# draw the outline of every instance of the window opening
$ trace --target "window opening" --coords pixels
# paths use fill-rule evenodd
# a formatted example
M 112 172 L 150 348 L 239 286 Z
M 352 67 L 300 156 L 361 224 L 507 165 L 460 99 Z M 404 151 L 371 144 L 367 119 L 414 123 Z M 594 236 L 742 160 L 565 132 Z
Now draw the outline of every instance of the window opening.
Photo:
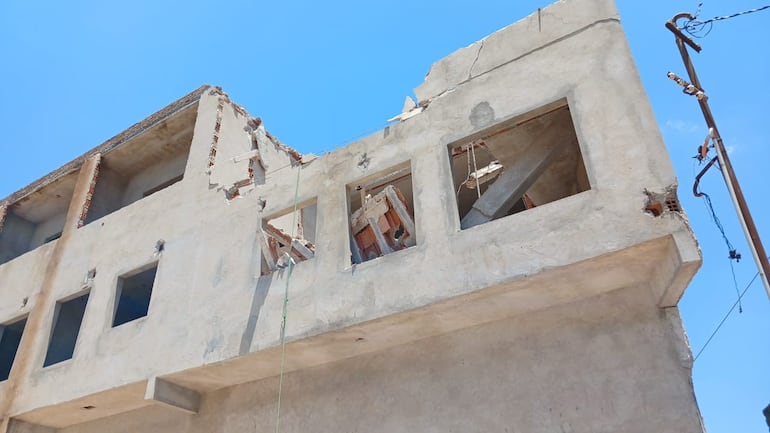
M 289 266 L 290 262 L 298 263 L 314 257 L 315 249 L 317 210 L 317 205 L 314 200 L 312 203 L 299 206 L 295 217 L 293 207 L 270 218 L 264 218 L 259 235 L 262 251 L 261 275 L 266 275 Z M 292 231 L 292 222 L 297 224 Z M 290 237 L 294 232 L 294 240 Z
M 88 207 L 85 225 L 177 183 L 183 179 L 191 145 L 197 112 L 197 103 L 156 124 L 143 133 L 105 153 L 101 160 L 92 199 Z
M 352 211 L 349 216 L 350 226 L 352 264 L 360 263 L 416 245 L 416 232 L 413 213 L 414 203 L 412 177 L 408 162 L 348 186 L 348 195 L 349 207 Z
M 74 192 L 78 171 L 60 177 L 17 201 L 9 206 L 0 232 L 0 265 L 38 247 L 59 238 L 64 227 L 67 213 Z
M 44 363 L 44 367 L 52 365 L 72 358 L 89 297 L 88 293 L 69 300 L 57 302 L 55 309 L 54 316 L 53 327 Z
M 26 317 L 4 325 L 0 325 L 0 382 L 8 379 L 21 341 L 26 322 Z
M 120 277 L 118 281 L 115 312 L 112 326 L 115 327 L 128 322 L 147 316 L 157 271 L 157 263 L 154 263 L 151 267 Z
M 167 187 L 182 180 L 184 175 L 179 175 L 154 187 L 148 190 L 143 193 L 143 197 L 146 197 Z
M 449 146 L 449 153 L 458 208 L 462 230 L 511 215 L 588 190 L 590 186 L 567 102 L 563 100 L 494 127 Z

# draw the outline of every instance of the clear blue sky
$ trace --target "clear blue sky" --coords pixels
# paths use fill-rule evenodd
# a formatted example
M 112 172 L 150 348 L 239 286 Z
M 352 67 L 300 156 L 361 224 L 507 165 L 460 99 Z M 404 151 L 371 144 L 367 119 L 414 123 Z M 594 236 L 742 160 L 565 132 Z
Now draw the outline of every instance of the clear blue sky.
M 387 119 L 400 111 L 404 97 L 420 82 L 433 61 L 547 5 L 548 0 L 521 0 L 344 2 L 150 1 L 113 2 L 4 0 L 0 5 L 0 80 L 5 85 L 0 105 L 0 147 L 4 156 L 0 182 L 0 198 L 10 194 L 116 134 L 202 84 L 218 84 L 255 116 L 262 116 L 269 131 L 300 151 L 322 153 L 381 128 Z M 704 264 L 679 305 L 694 352 L 698 351 L 736 298 L 725 246 L 702 203 L 690 194 L 695 168 L 692 157 L 707 131 L 694 99 L 683 95 L 666 76 L 668 69 L 685 75 L 671 35 L 662 24 L 678 11 L 694 11 L 698 1 L 619 0 L 619 7 L 631 48 L 677 171 L 681 198 L 703 250 Z M 718 23 L 702 42 L 705 51 L 694 58 L 759 229 L 770 244 L 770 216 L 766 193 L 770 143 L 768 130 L 770 10 Z M 757 280 L 743 299 L 743 314 L 734 313 L 694 365 L 696 393 L 709 433 L 766 433 L 761 409 L 770 402 L 770 303 Z M 728 236 L 745 258 L 735 268 L 741 290 L 756 272 L 718 171 L 712 170 L 701 184 L 713 199 Z M 767 0 L 710 1 L 704 2 L 703 17 L 722 15 L 763 5 Z

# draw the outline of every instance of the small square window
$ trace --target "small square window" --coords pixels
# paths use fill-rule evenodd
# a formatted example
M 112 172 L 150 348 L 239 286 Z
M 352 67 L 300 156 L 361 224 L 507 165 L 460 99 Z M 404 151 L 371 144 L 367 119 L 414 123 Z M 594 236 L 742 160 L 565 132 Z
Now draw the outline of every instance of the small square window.
M 416 234 L 413 211 L 414 201 L 410 163 L 407 162 L 374 175 L 348 186 L 348 200 L 350 212 L 350 238 L 352 263 L 357 264 L 416 245 Z
M 149 268 L 124 276 L 119 277 L 118 281 L 115 312 L 112 326 L 115 327 L 128 322 L 147 316 L 151 298 L 154 283 L 157 271 L 157 262 Z
M 0 381 L 7 380 L 20 344 L 22 336 L 26 323 L 26 318 L 8 324 L 0 325 Z
M 55 309 L 53 327 L 44 364 L 45 367 L 73 358 L 74 351 L 87 304 L 90 295 L 87 293 L 73 299 L 57 302 Z

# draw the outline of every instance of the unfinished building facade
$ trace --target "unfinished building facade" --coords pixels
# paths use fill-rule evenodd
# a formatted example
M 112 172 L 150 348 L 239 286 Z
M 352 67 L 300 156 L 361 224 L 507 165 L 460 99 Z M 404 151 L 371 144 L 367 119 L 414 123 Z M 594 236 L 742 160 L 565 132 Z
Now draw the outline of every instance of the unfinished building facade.
M 276 427 L 278 386 L 281 381 L 280 432 L 702 432 L 690 378 L 692 359 L 676 305 L 700 263 L 700 252 L 676 198 L 676 180 L 629 50 L 612 0 L 563 0 L 436 62 L 415 96 L 385 130 L 323 156 L 303 155 L 282 144 L 218 88 L 204 86 L 0 203 L 0 432 L 224 432 L 271 431 Z

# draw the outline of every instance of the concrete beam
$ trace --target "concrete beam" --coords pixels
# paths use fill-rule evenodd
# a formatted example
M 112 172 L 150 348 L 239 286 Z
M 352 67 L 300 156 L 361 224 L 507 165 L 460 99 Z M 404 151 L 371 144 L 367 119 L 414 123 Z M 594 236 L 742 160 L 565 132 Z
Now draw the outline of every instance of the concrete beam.
M 201 400 L 201 394 L 196 391 L 157 377 L 154 377 L 148 380 L 145 395 L 145 400 L 160 404 L 168 407 L 188 413 L 194 414 L 198 413 Z
M 503 216 L 514 204 L 534 183 L 552 161 L 557 152 L 558 147 L 553 140 L 535 140 L 523 154 L 520 158 L 515 159 L 511 165 L 507 166 L 497 179 L 474 204 L 470 211 L 464 216 L 461 222 L 462 229 L 473 227 Z
M 8 426 L 7 433 L 55 433 L 57 430 L 54 428 L 49 427 L 25 422 L 15 419 L 10 419 Z

